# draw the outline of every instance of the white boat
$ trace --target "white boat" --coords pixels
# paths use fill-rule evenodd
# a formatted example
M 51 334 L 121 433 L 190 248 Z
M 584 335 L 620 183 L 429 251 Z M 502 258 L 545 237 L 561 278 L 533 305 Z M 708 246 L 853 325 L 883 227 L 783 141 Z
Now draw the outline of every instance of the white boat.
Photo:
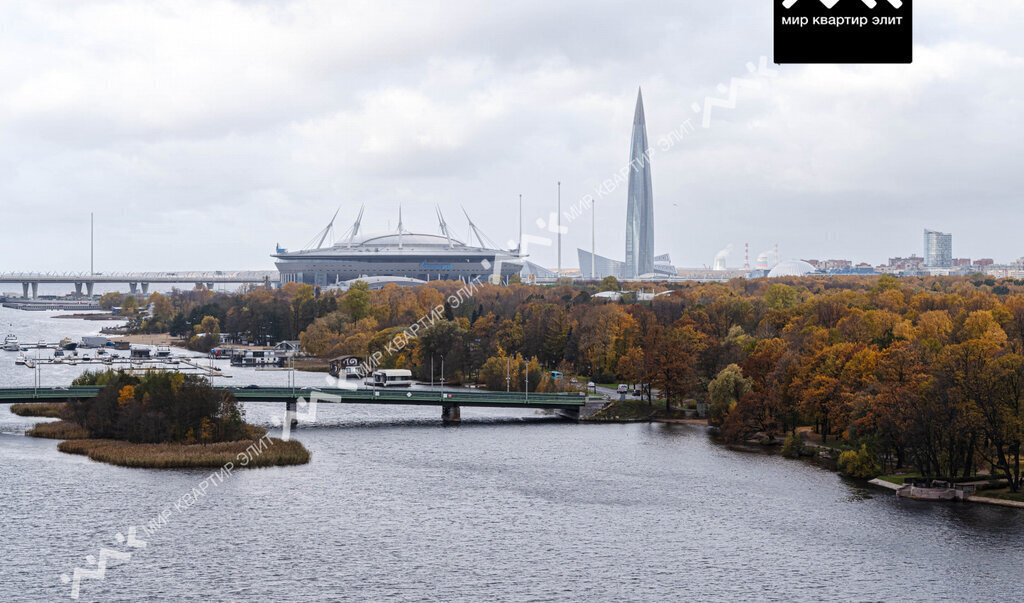
M 37 344 L 36 348 L 43 349 L 47 347 L 46 341 L 40 340 Z
M 17 337 L 13 334 L 9 334 L 4 338 L 3 349 L 6 351 L 19 351 L 20 348 Z
M 404 369 L 382 369 L 373 372 L 370 378 L 365 380 L 365 384 L 380 387 L 408 387 L 413 383 L 411 371 Z
M 16 359 L 15 362 L 16 365 L 25 365 L 26 363 L 26 358 L 24 354 L 25 353 L 20 353 Z
M 157 345 L 155 355 L 158 357 L 167 357 L 171 355 L 171 350 L 169 346 L 165 345 Z

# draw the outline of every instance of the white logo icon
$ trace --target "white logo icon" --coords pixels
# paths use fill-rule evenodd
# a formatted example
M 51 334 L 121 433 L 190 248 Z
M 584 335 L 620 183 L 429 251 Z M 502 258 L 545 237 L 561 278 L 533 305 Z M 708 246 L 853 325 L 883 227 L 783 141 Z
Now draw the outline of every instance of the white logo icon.
M 831 10 L 840 0 L 819 0 L 825 7 Z M 783 4 L 784 8 L 789 9 L 793 7 L 799 0 L 783 0 Z M 877 6 L 877 0 L 861 0 L 865 5 L 872 9 Z M 902 0 L 887 0 L 892 6 L 898 9 L 902 7 Z

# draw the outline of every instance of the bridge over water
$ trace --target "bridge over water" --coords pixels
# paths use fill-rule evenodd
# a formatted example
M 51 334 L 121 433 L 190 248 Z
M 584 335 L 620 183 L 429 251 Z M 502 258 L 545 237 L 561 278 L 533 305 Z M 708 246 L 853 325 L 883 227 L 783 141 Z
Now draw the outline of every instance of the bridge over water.
M 447 423 L 458 422 L 460 418 L 460 407 L 550 409 L 567 418 L 577 419 L 581 409 L 585 406 L 587 397 L 582 393 L 552 393 L 548 394 L 462 390 L 416 390 L 320 388 L 262 387 L 235 387 L 219 386 L 218 389 L 232 393 L 239 401 L 257 401 L 284 402 L 288 411 L 295 411 L 298 400 L 315 400 L 318 404 L 327 403 L 439 406 L 442 410 L 442 419 Z M 75 387 L 0 388 L 0 403 L 43 401 L 62 401 L 95 397 L 102 387 L 96 386 Z
M 279 282 L 279 271 L 271 271 L 205 271 L 161 272 L 87 273 L 56 273 L 12 272 L 0 273 L 0 283 L 21 283 L 23 291 L 23 297 L 28 299 L 30 290 L 32 299 L 37 297 L 39 284 L 74 284 L 77 293 L 80 297 L 84 285 L 88 295 L 92 296 L 95 283 L 114 284 L 127 284 L 132 294 L 136 294 L 140 286 L 142 294 L 147 294 L 149 285 L 153 283 L 184 284 L 204 285 L 211 289 L 216 284 L 236 284 L 271 285 Z

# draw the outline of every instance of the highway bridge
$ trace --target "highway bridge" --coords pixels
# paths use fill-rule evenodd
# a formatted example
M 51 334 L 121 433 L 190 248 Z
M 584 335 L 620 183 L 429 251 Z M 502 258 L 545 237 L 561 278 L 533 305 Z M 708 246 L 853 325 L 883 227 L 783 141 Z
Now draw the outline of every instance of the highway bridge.
M 552 393 L 548 394 L 468 390 L 368 389 L 267 387 L 231 387 L 221 386 L 216 388 L 231 393 L 240 401 L 284 402 L 288 411 L 294 411 L 299 400 L 315 400 L 318 404 L 330 403 L 403 405 L 438 406 L 442 408 L 442 419 L 447 423 L 458 422 L 460 418 L 460 407 L 550 409 L 565 417 L 576 419 L 587 401 L 584 393 Z M 0 388 L 0 403 L 43 401 L 62 401 L 95 397 L 102 388 L 97 386 L 80 387 L 52 387 Z
M 184 284 L 204 285 L 211 290 L 217 284 L 248 284 L 268 286 L 275 285 L 279 282 L 279 271 L 205 271 L 163 272 L 83 273 L 70 272 L 64 273 L 10 272 L 0 273 L 0 283 L 21 283 L 24 298 L 29 298 L 30 289 L 32 298 L 38 297 L 38 284 L 74 284 L 77 295 L 81 296 L 84 285 L 88 296 L 92 296 L 95 283 L 112 284 L 128 284 L 131 294 L 136 294 L 141 286 L 141 294 L 147 294 L 149 285 L 153 283 Z

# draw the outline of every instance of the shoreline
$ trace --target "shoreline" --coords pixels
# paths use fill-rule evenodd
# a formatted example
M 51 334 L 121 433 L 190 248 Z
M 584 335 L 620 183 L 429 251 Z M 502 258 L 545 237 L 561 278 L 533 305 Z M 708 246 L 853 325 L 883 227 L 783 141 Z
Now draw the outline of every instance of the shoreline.
M 986 496 L 972 495 L 966 498 L 965 502 L 1024 509 L 1024 502 L 985 497 Z M 900 488 L 900 485 L 877 478 L 868 481 L 868 484 L 889 490 L 894 492 Z M 935 501 L 920 501 L 923 502 L 937 502 Z
M 135 345 L 153 345 L 151 346 L 163 345 L 185 349 L 186 341 L 182 339 L 170 336 L 169 333 L 156 333 L 152 334 L 138 334 L 112 335 L 109 337 L 112 342 L 119 342 L 123 341 Z
M 241 466 L 262 467 L 285 466 L 307 464 L 313 455 L 298 440 L 284 440 L 269 437 L 269 432 L 264 428 L 248 425 L 251 437 L 247 439 L 223 442 L 195 443 L 174 442 L 154 443 L 137 443 L 121 440 L 94 438 L 84 429 L 75 423 L 64 420 L 39 422 L 25 432 L 26 437 L 58 440 L 57 449 L 62 453 L 83 455 L 92 460 L 112 465 L 133 468 L 168 469 L 213 468 L 220 467 L 249 452 L 259 443 L 258 453 Z M 45 403 L 14 404 L 19 408 L 18 416 L 48 418 L 58 416 L 63 404 Z
M 92 313 L 75 313 L 50 316 L 51 318 L 58 319 L 75 319 L 95 321 L 127 321 L 128 318 L 116 315 L 110 312 L 96 312 Z

